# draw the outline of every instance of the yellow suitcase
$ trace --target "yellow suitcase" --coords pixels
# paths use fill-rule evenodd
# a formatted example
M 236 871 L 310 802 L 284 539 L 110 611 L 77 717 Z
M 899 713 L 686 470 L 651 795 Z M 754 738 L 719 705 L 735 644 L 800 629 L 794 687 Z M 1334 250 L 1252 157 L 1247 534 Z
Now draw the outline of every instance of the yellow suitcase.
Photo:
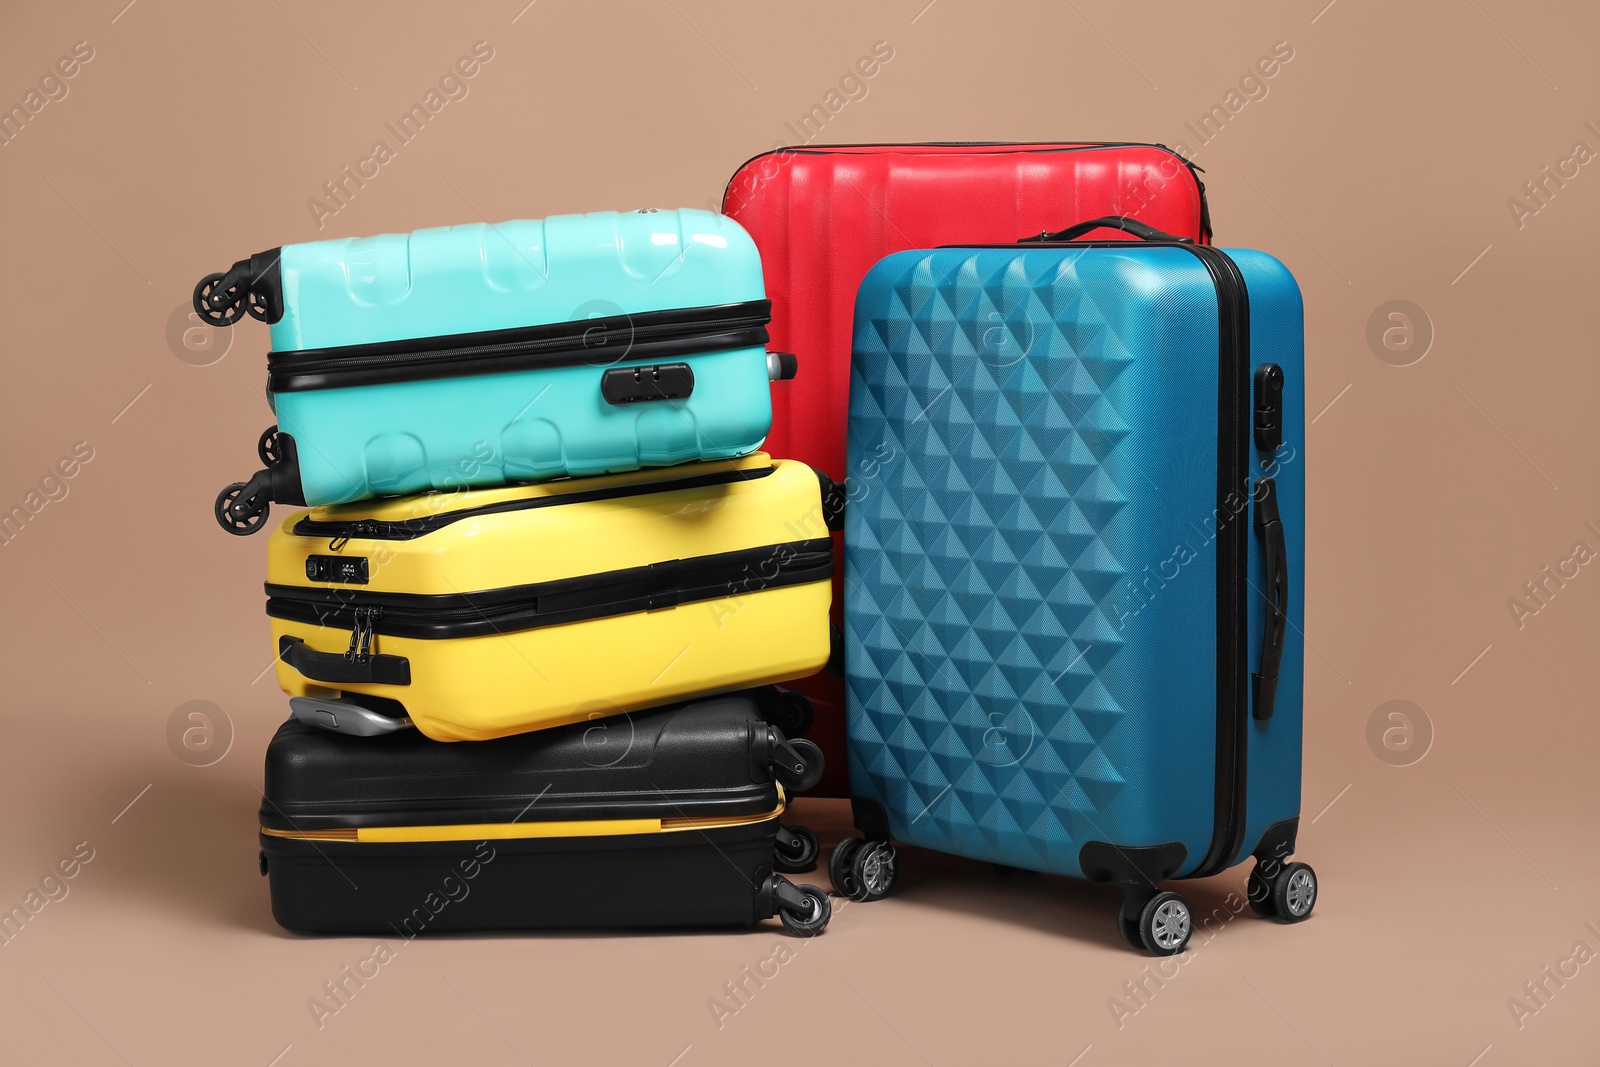
M 823 477 L 804 464 L 754 454 L 744 458 L 595 478 L 321 507 L 289 516 L 270 536 L 267 591 L 280 686 L 292 697 L 312 697 L 405 718 L 435 740 L 482 740 L 814 674 L 829 660 L 832 553 L 823 503 Z

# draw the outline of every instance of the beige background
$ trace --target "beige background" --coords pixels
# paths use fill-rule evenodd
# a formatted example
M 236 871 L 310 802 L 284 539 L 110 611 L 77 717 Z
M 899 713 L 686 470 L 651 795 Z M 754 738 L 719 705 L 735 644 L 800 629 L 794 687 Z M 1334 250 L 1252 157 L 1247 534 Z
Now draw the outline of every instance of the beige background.
M 8 4 L 0 15 L 0 102 L 9 107 L 81 39 L 95 56 L 0 154 L 0 303 L 6 383 L 0 394 L 0 500 L 8 509 L 81 440 L 95 456 L 1 553 L 6 734 L 0 748 L 0 906 L 11 907 L 81 840 L 95 857 L 0 954 L 0 1059 L 94 1064 L 605 1063 L 971 1063 L 1588 1064 L 1600 1063 L 1600 963 L 1590 963 L 1519 1029 L 1506 1001 L 1581 941 L 1600 952 L 1596 766 L 1600 566 L 1586 567 L 1519 630 L 1506 601 L 1600 526 L 1594 322 L 1600 163 L 1583 168 L 1519 229 L 1506 202 L 1582 141 L 1600 151 L 1596 9 L 1580 2 L 1005 3 L 956 0 L 772 5 L 715 0 L 358 5 L 96 2 Z M 252 838 L 262 750 L 283 712 L 260 608 L 263 541 L 224 537 L 209 517 L 216 488 L 253 468 L 266 331 L 246 322 L 221 360 L 168 338 L 197 278 L 251 251 L 290 241 L 592 209 L 713 203 L 738 163 L 777 142 L 880 39 L 895 55 L 816 140 L 1128 138 L 1176 143 L 1279 40 L 1295 55 L 1195 158 L 1205 168 L 1220 244 L 1267 248 L 1294 268 L 1307 297 L 1310 431 L 1307 730 L 1302 856 L 1318 866 L 1325 893 L 1308 925 L 1231 922 L 1119 1029 L 1107 1004 L 1147 963 L 1114 939 L 1114 893 L 925 854 L 908 855 L 897 898 L 839 909 L 834 924 L 719 1030 L 707 1001 L 785 941 L 776 927 L 714 936 L 465 938 L 412 944 L 319 1031 L 305 1002 L 371 943 L 293 938 L 272 925 Z M 480 39 L 495 51 L 468 88 L 319 231 L 306 203 Z M 1421 306 L 1436 335 L 1424 360 L 1396 368 L 1368 348 L 1368 317 L 1396 298 Z M 168 749 L 168 718 L 191 699 L 225 708 L 235 736 L 220 762 L 195 768 Z M 1366 733 L 1373 710 L 1395 698 L 1419 704 L 1434 732 L 1425 758 L 1401 768 L 1377 758 Z M 1184 890 L 1207 906 L 1243 885 L 1242 869 Z M 831 845 L 848 821 L 836 802 L 806 813 Z

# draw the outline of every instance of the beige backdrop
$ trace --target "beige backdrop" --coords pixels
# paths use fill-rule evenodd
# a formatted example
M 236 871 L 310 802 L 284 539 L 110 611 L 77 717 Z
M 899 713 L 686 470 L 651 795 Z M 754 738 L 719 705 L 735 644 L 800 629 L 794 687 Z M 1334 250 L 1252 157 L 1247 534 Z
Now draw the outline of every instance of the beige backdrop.
M 1600 136 L 1599 12 L 1574 2 L 1018 3 L 908 0 L 771 5 L 723 0 L 337 5 L 96 1 L 7 5 L 0 17 L 0 106 L 38 109 L 0 148 L 0 291 L 6 384 L 0 391 L 0 505 L 39 509 L 1 549 L 6 735 L 0 749 L 0 908 L 22 902 L 64 856 L 75 875 L 0 952 L 0 1045 L 8 1062 L 172 1064 L 528 1063 L 973 1063 L 1588 1064 L 1600 1063 L 1600 962 L 1600 874 L 1596 849 L 1600 570 L 1575 543 L 1600 551 L 1594 320 Z M 320 1030 L 306 1001 L 372 949 L 364 940 L 294 938 L 272 925 L 253 838 L 261 753 L 285 706 L 270 677 L 261 595 L 263 541 L 224 537 L 209 516 L 215 490 L 253 468 L 266 330 L 252 322 L 218 338 L 185 329 L 191 286 L 244 253 L 290 241 L 605 208 L 712 204 L 745 157 L 808 136 L 820 141 L 1089 138 L 1182 142 L 1205 169 L 1220 244 L 1266 248 L 1291 265 L 1306 293 L 1311 428 L 1306 762 L 1302 856 L 1319 867 L 1324 898 L 1306 926 L 1233 921 L 1140 1002 L 1124 991 L 1148 963 L 1116 942 L 1113 893 L 1046 877 L 1002 877 L 984 865 L 912 853 L 895 899 L 840 907 L 833 926 L 719 1026 L 707 1002 L 786 941 L 777 929 L 695 936 L 469 938 L 410 944 Z M 479 41 L 493 57 L 344 204 L 307 205 L 357 161 Z M 213 737 L 169 741 L 169 721 L 190 700 L 212 704 Z M 880 40 L 894 53 L 872 80 L 830 90 Z M 1209 907 L 1243 885 L 1242 869 L 1185 890 Z M 848 816 L 833 802 L 806 813 L 832 845 Z M 1246 77 L 1275 48 L 1293 53 L 1270 80 Z M 785 126 L 832 102 L 821 131 Z M 1191 129 L 1218 104 L 1208 141 Z

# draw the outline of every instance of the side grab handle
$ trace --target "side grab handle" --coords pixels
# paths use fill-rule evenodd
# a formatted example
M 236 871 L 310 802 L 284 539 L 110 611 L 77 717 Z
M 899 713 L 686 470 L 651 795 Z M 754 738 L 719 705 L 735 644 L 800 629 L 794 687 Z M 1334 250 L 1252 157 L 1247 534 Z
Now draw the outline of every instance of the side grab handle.
M 1285 642 L 1289 596 L 1289 581 L 1285 534 L 1277 503 L 1275 481 L 1265 477 L 1256 484 L 1254 529 L 1263 542 L 1267 588 L 1267 609 L 1259 671 L 1252 675 L 1253 717 L 1260 722 L 1272 718 L 1279 671 Z
M 302 639 L 286 635 L 280 638 L 279 658 L 309 680 L 334 685 L 357 683 L 396 685 L 409 685 L 411 680 L 409 660 L 402 656 L 378 654 L 323 653 L 309 648 Z

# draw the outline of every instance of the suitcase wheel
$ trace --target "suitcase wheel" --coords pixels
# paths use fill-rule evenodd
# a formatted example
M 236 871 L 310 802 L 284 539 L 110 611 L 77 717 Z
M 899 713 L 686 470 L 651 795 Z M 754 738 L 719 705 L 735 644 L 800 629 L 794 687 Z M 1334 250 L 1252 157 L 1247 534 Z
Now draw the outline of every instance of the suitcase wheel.
M 897 853 L 889 841 L 867 841 L 854 837 L 844 839 L 835 849 L 830 859 L 829 870 L 835 889 L 842 895 L 859 902 L 879 900 L 889 895 L 893 890 L 897 875 Z
M 258 455 L 264 466 L 271 468 L 279 466 L 283 461 L 283 451 L 279 442 L 278 426 L 274 424 L 265 430 L 258 441 Z
M 820 844 L 814 832 L 803 826 L 784 826 L 779 824 L 775 860 L 776 869 L 785 873 L 805 873 L 815 868 L 820 854 Z
M 825 760 L 820 747 L 808 739 L 798 738 L 791 740 L 784 739 L 779 732 L 771 766 L 774 777 L 791 793 L 802 793 L 814 787 L 822 777 L 825 767 Z
M 269 510 L 269 504 L 264 493 L 256 492 L 246 493 L 250 488 L 250 483 L 232 483 L 218 495 L 214 507 L 214 515 L 219 525 L 229 533 L 240 536 L 252 535 L 265 524 Z
M 774 888 L 778 904 L 778 915 L 785 928 L 795 934 L 808 937 L 817 935 L 825 930 L 831 918 L 832 906 L 828 894 L 816 886 L 807 884 L 795 885 L 782 879 Z
M 193 308 L 205 323 L 213 326 L 222 327 L 232 326 L 244 316 L 246 294 L 240 291 L 241 283 L 237 281 L 230 287 L 219 288 L 227 280 L 227 274 L 215 273 L 204 277 L 193 292 Z
M 1168 956 L 1179 954 L 1187 947 L 1193 931 L 1193 914 L 1189 903 L 1178 893 L 1163 890 L 1143 900 L 1140 894 L 1126 894 L 1119 916 L 1119 931 L 1126 942 L 1153 955 Z
M 1253 911 L 1259 916 L 1288 923 L 1302 922 L 1311 915 L 1318 893 L 1318 885 L 1316 873 L 1308 864 L 1297 862 L 1283 864 L 1269 861 L 1265 866 L 1269 871 L 1276 866 L 1276 872 L 1269 875 L 1263 871 L 1264 864 L 1259 862 L 1252 870 L 1247 881 L 1247 897 Z
M 1314 870 L 1305 863 L 1293 862 L 1285 865 L 1273 881 L 1271 897 L 1275 918 L 1285 923 L 1298 923 L 1309 917 L 1314 906 L 1318 890 L 1317 880 Z

